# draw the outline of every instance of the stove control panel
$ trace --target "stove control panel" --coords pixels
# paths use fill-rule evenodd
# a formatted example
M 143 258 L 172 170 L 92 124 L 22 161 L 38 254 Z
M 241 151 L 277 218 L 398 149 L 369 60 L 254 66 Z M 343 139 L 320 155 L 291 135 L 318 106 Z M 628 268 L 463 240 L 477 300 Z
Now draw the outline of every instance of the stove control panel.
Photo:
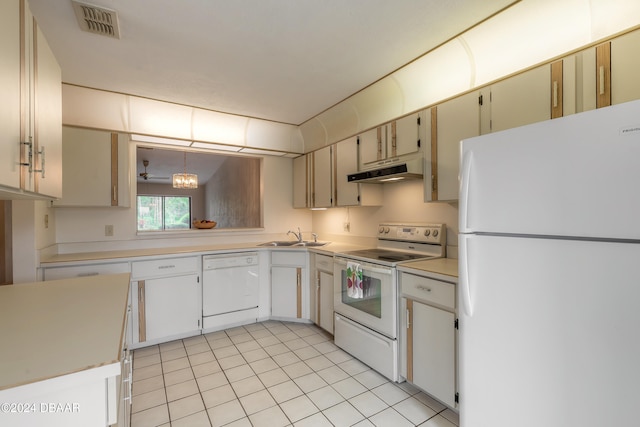
M 391 223 L 381 223 L 378 228 L 378 239 L 398 241 L 406 241 L 436 244 L 444 244 L 446 241 L 446 224 L 413 224 Z

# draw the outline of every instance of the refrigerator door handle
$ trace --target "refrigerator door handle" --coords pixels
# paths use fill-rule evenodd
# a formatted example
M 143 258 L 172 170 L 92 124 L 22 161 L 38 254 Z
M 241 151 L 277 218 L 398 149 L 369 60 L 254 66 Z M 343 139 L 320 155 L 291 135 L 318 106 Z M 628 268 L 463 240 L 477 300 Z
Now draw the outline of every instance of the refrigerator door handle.
M 460 183 L 459 206 L 459 231 L 462 233 L 468 231 L 468 208 L 469 186 L 470 176 L 472 165 L 472 151 L 468 151 L 462 154 L 462 162 L 460 170 Z
M 459 234 L 459 282 L 458 286 L 460 290 L 463 310 L 466 316 L 471 317 L 473 314 L 473 307 L 471 297 L 468 261 L 468 241 L 473 237 L 469 235 Z

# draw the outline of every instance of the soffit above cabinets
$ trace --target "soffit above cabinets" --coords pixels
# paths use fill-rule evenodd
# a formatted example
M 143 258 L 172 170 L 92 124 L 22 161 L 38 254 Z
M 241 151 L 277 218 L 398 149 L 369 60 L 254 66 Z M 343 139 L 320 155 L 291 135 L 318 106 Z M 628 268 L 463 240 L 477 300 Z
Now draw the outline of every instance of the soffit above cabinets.
M 352 0 L 346 1 L 304 0 L 300 1 L 266 0 L 227 1 L 223 0 L 92 0 L 91 4 L 117 12 L 120 39 L 88 33 L 80 29 L 70 0 L 29 0 L 30 7 L 61 65 L 63 81 L 71 84 L 123 93 L 228 113 L 297 125 L 320 113 L 512 4 L 515 0 L 404 0 L 397 2 L 382 0 Z

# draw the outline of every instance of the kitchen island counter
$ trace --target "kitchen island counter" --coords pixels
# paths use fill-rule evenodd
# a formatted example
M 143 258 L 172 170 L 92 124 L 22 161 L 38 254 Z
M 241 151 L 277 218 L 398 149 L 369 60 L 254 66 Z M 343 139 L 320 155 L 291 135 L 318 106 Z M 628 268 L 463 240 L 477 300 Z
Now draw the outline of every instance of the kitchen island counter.
M 0 401 L 6 406 L 0 414 L 0 425 L 96 425 L 93 419 L 116 420 L 118 409 L 118 390 L 117 379 L 120 374 L 124 355 L 125 329 L 128 305 L 129 273 L 0 286 L 0 334 L 3 344 L 0 348 Z

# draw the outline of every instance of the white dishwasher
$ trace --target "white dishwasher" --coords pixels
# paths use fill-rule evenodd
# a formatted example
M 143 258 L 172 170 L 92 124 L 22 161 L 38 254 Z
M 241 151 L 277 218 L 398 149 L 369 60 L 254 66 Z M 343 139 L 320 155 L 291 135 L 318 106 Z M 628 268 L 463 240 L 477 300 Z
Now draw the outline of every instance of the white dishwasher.
M 228 253 L 203 256 L 202 264 L 203 268 L 203 333 L 244 324 L 256 322 L 258 317 L 259 285 L 259 260 L 257 252 L 243 252 L 241 253 Z

